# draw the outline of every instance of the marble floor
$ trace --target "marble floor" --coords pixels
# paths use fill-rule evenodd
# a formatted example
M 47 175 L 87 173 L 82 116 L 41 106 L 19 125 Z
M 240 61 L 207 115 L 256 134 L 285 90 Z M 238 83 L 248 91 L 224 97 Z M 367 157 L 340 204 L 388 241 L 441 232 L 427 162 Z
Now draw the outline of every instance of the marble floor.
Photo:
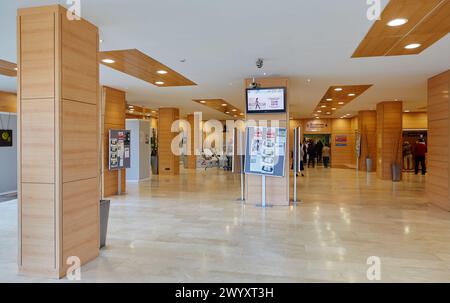
M 300 204 L 296 207 L 278 207 L 265 210 L 236 201 L 239 196 L 239 176 L 216 169 L 201 170 L 196 173 L 185 171 L 178 177 L 156 177 L 140 183 L 128 183 L 128 195 L 112 198 L 107 246 L 98 258 L 82 268 L 82 282 L 367 282 L 367 257 L 378 256 L 381 262 L 381 282 L 450 282 L 450 214 L 428 204 L 425 192 L 425 177 L 407 174 L 401 183 L 377 180 L 374 174 L 359 173 L 349 169 L 329 169 L 317 168 L 307 170 L 305 178 L 298 178 Z M 16 201 L 0 203 L 0 282 L 52 282 L 56 281 L 18 276 L 16 268 Z

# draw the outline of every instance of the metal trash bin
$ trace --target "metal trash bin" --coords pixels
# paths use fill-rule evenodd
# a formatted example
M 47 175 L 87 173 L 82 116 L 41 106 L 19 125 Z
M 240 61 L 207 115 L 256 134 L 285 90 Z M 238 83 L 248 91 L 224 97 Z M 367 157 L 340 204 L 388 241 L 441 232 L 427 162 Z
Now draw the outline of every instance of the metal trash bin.
M 110 200 L 100 200 L 100 248 L 101 248 L 105 247 L 106 243 L 107 228 L 108 224 L 109 212 L 110 204 Z

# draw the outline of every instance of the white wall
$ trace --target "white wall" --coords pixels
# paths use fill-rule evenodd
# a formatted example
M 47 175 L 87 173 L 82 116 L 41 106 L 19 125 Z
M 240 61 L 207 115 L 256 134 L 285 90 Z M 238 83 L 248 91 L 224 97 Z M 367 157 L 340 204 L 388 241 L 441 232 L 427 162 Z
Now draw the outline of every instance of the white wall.
M 3 125 L 3 128 L 12 129 L 13 131 L 13 147 L 0 147 L 0 194 L 12 192 L 17 191 L 17 119 L 16 114 L 0 113 L 0 117 Z M 10 118 L 9 123 L 9 127 L 7 128 L 8 114 Z
M 148 120 L 126 119 L 126 129 L 131 130 L 131 167 L 126 170 L 126 177 L 128 181 L 139 181 L 150 177 L 150 139 L 151 135 L 150 126 L 150 121 Z

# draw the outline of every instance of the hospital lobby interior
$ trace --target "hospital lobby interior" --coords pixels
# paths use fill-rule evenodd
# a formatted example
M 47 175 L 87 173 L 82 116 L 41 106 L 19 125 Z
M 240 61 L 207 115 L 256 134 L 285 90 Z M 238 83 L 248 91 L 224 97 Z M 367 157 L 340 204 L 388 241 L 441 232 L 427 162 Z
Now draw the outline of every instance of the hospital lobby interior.
M 5 0 L 0 3 L 0 226 L 0 283 L 62 282 L 115 283 L 386 283 L 450 282 L 450 99 L 450 0 L 381 0 L 379 6 L 359 0 L 333 1 L 326 0 L 170 1 L 119 0 L 59 1 Z

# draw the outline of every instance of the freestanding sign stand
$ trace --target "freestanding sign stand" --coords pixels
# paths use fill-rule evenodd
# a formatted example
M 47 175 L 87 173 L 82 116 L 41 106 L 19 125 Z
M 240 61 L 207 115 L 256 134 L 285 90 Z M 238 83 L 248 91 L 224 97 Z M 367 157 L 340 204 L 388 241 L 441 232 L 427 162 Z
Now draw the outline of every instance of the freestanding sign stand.
M 122 169 L 126 168 L 130 168 L 131 158 L 130 139 L 130 135 L 131 135 L 129 130 L 119 130 L 109 129 L 109 171 L 116 170 L 118 171 L 118 187 L 117 195 L 122 195 Z

